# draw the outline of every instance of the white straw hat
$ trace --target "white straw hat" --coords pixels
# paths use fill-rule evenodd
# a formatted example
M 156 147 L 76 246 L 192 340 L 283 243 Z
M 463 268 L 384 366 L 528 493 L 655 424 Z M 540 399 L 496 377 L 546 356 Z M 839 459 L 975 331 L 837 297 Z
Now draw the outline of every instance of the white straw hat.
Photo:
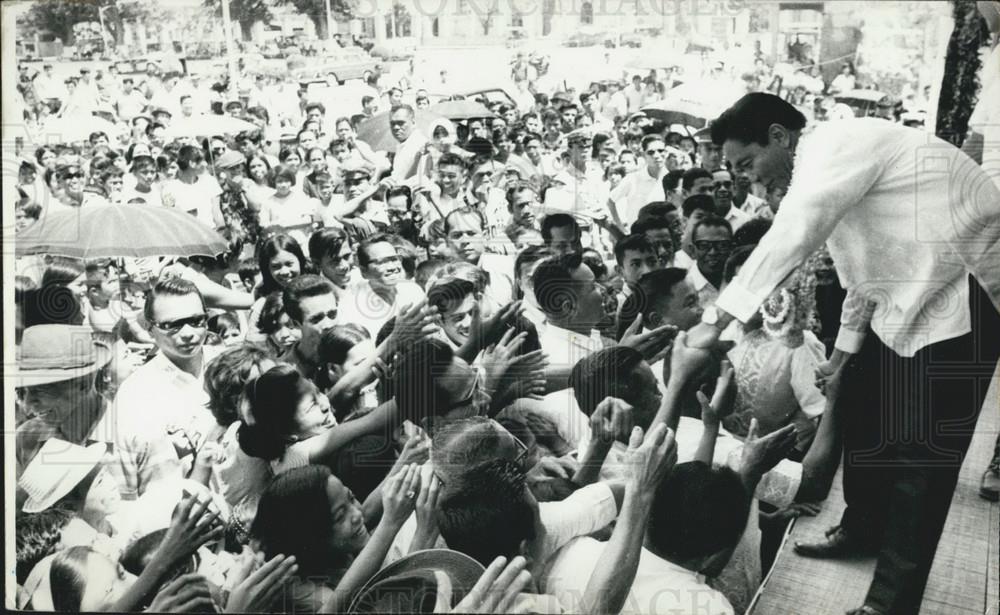
M 22 509 L 26 513 L 33 513 L 46 510 L 72 491 L 100 462 L 107 450 L 105 443 L 96 443 L 85 447 L 58 439 L 48 439 L 24 470 L 17 484 L 29 496 Z

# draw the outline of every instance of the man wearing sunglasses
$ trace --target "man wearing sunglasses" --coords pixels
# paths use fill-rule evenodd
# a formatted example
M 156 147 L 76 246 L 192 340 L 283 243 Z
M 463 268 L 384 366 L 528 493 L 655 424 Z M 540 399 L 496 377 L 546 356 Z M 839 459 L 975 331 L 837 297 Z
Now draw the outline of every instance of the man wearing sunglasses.
M 642 137 L 641 146 L 645 162 L 645 168 L 629 174 L 610 192 L 609 208 L 612 213 L 612 220 L 627 229 L 636 220 L 640 209 L 647 203 L 664 200 L 662 180 L 666 172 L 665 164 L 666 158 L 666 145 L 662 137 L 656 133 Z
M 150 477 L 161 472 L 156 466 L 170 462 L 150 455 L 159 442 L 170 441 L 184 476 L 192 470 L 195 455 L 216 422 L 207 407 L 208 397 L 203 385 L 203 367 L 216 354 L 205 347 L 207 332 L 207 315 L 203 297 L 192 282 L 178 277 L 160 278 L 147 296 L 143 311 L 143 320 L 158 350 L 154 358 L 134 371 L 120 386 L 112 408 L 102 420 L 102 433 L 112 440 L 125 478 L 122 495 L 128 499 L 143 492 Z
M 688 269 L 687 280 L 699 294 L 699 302 L 702 308 L 712 305 L 718 297 L 725 264 L 733 249 L 732 228 L 728 221 L 712 214 L 703 218 L 693 226 L 691 237 L 695 255 L 695 264 Z

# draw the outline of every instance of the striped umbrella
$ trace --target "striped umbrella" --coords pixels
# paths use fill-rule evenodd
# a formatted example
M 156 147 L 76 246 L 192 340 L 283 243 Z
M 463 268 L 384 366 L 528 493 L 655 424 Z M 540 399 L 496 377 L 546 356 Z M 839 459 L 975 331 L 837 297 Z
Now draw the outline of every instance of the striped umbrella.
M 47 254 L 85 259 L 96 258 L 140 258 L 162 256 L 204 256 L 213 257 L 227 250 L 228 244 L 217 232 L 189 214 L 173 208 L 148 205 L 103 204 L 79 208 L 62 208 L 48 212 L 37 222 L 15 235 L 15 254 L 19 256 Z

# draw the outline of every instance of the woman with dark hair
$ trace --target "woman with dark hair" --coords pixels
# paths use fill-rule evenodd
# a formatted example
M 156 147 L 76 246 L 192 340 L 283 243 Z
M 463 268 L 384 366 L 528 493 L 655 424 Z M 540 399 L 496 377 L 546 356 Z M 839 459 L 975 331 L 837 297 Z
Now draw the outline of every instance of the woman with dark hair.
M 261 226 L 266 227 L 276 225 L 284 227 L 307 225 L 311 223 L 319 207 L 318 200 L 308 195 L 301 189 L 294 189 L 296 185 L 300 186 L 307 179 L 302 172 L 296 171 L 296 167 L 286 164 L 279 164 L 273 172 L 274 193 L 263 200 L 260 213 Z
M 258 322 L 258 330 L 266 336 L 266 347 L 275 356 L 280 357 L 290 350 L 295 343 L 301 339 L 301 332 L 299 328 L 293 326 L 290 318 L 284 309 L 283 297 L 281 291 L 276 291 L 265 297 Z
M 57 163 L 57 153 L 53 148 L 46 146 L 40 146 L 35 152 L 35 158 L 41 168 L 48 170 L 55 170 Z
M 248 157 L 245 163 L 246 167 L 246 174 L 259 188 L 273 188 L 272 183 L 272 167 L 266 156 L 255 154 Z
M 179 171 L 179 167 L 176 154 L 168 150 L 163 150 L 156 158 L 157 166 L 159 173 L 159 181 L 173 180 L 177 178 Z
M 179 208 L 195 216 L 203 223 L 217 229 L 225 228 L 225 222 L 220 205 L 222 188 L 214 176 L 207 172 L 204 153 L 200 148 L 193 145 L 186 145 L 180 148 L 177 158 L 178 172 L 176 179 L 166 181 L 162 188 L 162 197 L 166 205 Z
M 292 470 L 276 478 L 264 492 L 251 531 L 267 558 L 281 554 L 294 557 L 298 568 L 295 583 L 289 588 L 293 603 L 290 613 L 322 613 L 345 612 L 352 595 L 380 566 L 397 534 L 414 509 L 415 495 L 420 489 L 420 471 L 417 465 L 403 465 L 386 484 L 379 503 L 382 509 L 381 517 L 371 534 L 366 526 L 364 511 L 352 492 L 327 467 L 311 465 Z
M 257 299 L 251 308 L 248 317 L 247 341 L 255 343 L 265 342 L 265 334 L 260 328 L 260 317 L 265 303 L 264 298 L 275 291 L 280 291 L 293 279 L 302 274 L 311 272 L 308 260 L 305 256 L 297 240 L 286 234 L 276 234 L 261 241 L 257 248 L 258 262 L 262 280 L 260 285 L 254 292 Z

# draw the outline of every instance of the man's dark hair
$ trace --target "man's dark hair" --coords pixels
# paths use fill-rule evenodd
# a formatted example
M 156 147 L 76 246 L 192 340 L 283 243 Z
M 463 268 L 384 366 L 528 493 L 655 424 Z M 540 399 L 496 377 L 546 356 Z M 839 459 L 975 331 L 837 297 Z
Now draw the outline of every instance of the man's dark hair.
M 305 274 L 292 279 L 283 289 L 282 296 L 285 311 L 293 321 L 302 323 L 303 315 L 300 303 L 302 299 L 335 293 L 333 284 L 324 277 L 314 274 Z
M 618 264 L 622 266 L 626 251 L 647 252 L 655 254 L 657 249 L 646 236 L 641 232 L 634 232 L 617 242 L 614 248 L 615 257 Z
M 731 281 L 735 276 L 738 268 L 744 264 L 756 246 L 754 245 L 746 245 L 735 248 L 726 261 L 723 272 L 723 281 L 727 283 Z
M 394 114 L 401 110 L 405 110 L 408 114 L 410 118 L 414 118 L 415 114 L 413 107 L 407 104 L 403 104 L 393 107 L 390 111 L 390 115 Z
M 632 234 L 644 234 L 651 230 L 664 229 L 671 229 L 671 223 L 666 217 L 660 216 L 645 216 L 638 219 L 631 225 L 630 230 Z M 616 253 L 617 255 L 617 246 Z
M 399 413 L 400 420 L 407 419 L 418 425 L 422 424 L 423 420 L 438 414 L 438 404 L 447 398 L 447 393 L 441 381 L 442 376 L 452 363 L 454 356 L 452 348 L 442 340 L 434 338 L 424 338 L 414 343 L 405 350 L 395 365 L 395 374 L 391 383 L 391 388 Z
M 674 204 L 664 201 L 653 201 L 640 208 L 637 213 L 637 220 L 647 217 L 665 217 L 677 209 Z
M 579 225 L 575 218 L 571 214 L 555 213 L 547 216 L 542 220 L 541 227 L 541 233 L 543 240 L 547 243 L 552 242 L 552 229 L 558 227 L 572 227 L 574 230 L 574 236 L 579 239 L 581 233 Z
M 632 348 L 621 345 L 601 350 L 586 356 L 577 362 L 570 374 L 569 385 L 572 389 L 580 410 L 588 416 L 592 415 L 598 404 L 607 397 L 616 397 L 628 400 L 620 393 L 631 388 L 633 372 L 643 360 L 643 354 Z
M 680 169 L 674 169 L 665 174 L 661 181 L 665 194 L 676 191 L 682 180 L 684 175 L 684 171 Z
M 756 91 L 745 95 L 720 115 L 711 125 L 711 136 L 713 144 L 722 145 L 728 140 L 735 140 L 746 144 L 755 143 L 765 147 L 768 142 L 768 130 L 771 125 L 778 124 L 789 130 L 800 130 L 806 126 L 806 117 L 790 103 L 775 95 Z
M 498 555 L 512 559 L 517 555 L 522 541 L 532 541 L 535 537 L 534 512 L 528 499 L 525 474 L 515 462 L 505 459 L 494 459 L 473 467 L 464 475 L 462 489 L 440 502 L 437 519 L 441 535 L 450 548 L 469 556 L 488 566 Z
M 143 311 L 143 316 L 147 323 L 156 324 L 153 315 L 156 299 L 163 296 L 177 296 L 196 295 L 202 303 L 203 311 L 205 308 L 204 298 L 193 282 L 179 277 L 172 277 L 159 279 L 146 296 Z
M 712 179 L 712 174 L 708 171 L 700 167 L 693 167 L 684 171 L 681 182 L 682 191 L 690 191 L 696 180 L 702 178 Z
M 445 235 L 449 234 L 452 228 L 452 219 L 459 216 L 475 218 L 479 221 L 481 230 L 485 231 L 487 224 L 486 215 L 479 209 L 471 207 L 462 207 L 453 210 L 446 215 L 444 219 L 444 229 Z
M 375 100 L 375 97 L 371 95 L 363 95 L 361 99 L 361 103 L 363 107 L 364 106 L 371 102 Z
M 686 198 L 682 204 L 682 213 L 685 218 L 690 217 L 695 210 L 700 209 L 705 211 L 710 214 L 715 214 L 715 204 L 714 200 L 711 196 L 704 194 L 696 194 Z
M 325 106 L 320 102 L 310 102 L 305 105 L 305 112 L 307 113 L 313 109 L 318 109 L 321 113 L 325 115 L 326 111 Z
M 317 267 L 322 258 L 327 257 L 338 257 L 343 249 L 345 242 L 349 245 L 350 241 L 347 235 L 342 229 L 334 227 L 319 229 L 311 235 L 309 239 L 308 245 L 310 257 Z
M 737 473 L 726 467 L 714 468 L 702 462 L 693 461 L 676 465 L 656 490 L 647 533 L 656 553 L 675 563 L 681 563 L 708 556 L 735 545 L 743 532 L 749 511 L 749 500 Z
M 755 217 L 745 223 L 733 233 L 733 241 L 736 246 L 752 246 L 757 244 L 770 229 L 772 225 L 771 220 L 759 217 Z
M 691 236 L 692 242 L 697 235 L 699 229 L 705 227 L 717 227 L 727 229 L 731 238 L 733 233 L 731 223 L 723 217 L 712 214 L 714 215 L 707 216 L 696 223 L 692 229 Z
M 633 291 L 626 300 L 620 311 L 617 334 L 619 339 L 641 313 L 645 323 L 650 322 L 648 316 L 662 300 L 669 299 L 675 286 L 686 279 L 687 271 L 680 268 L 671 267 L 652 271 L 643 275 L 633 287 Z
M 442 154 L 437 163 L 437 168 L 447 165 L 452 166 L 457 166 L 463 170 L 467 170 L 466 164 L 461 157 L 454 153 L 450 152 L 447 152 Z
M 227 427 L 240 418 L 238 406 L 245 386 L 253 375 L 254 368 L 262 373 L 261 364 L 271 358 L 266 351 L 252 344 L 243 344 L 228 349 L 211 360 L 204 368 L 204 388 L 208 396 L 208 407 L 219 426 Z
M 369 247 L 378 243 L 388 243 L 395 247 L 395 243 L 388 233 L 378 233 L 362 240 L 359 244 L 357 250 L 357 257 L 358 263 L 361 268 L 367 267 L 370 263 L 370 259 L 367 252 Z M 396 254 L 399 254 L 398 249 Z
M 574 252 L 548 258 L 539 263 L 532 276 L 533 291 L 540 308 L 548 315 L 561 316 L 564 308 L 564 304 L 571 294 L 575 298 L 576 293 L 571 291 L 577 283 L 572 277 L 572 273 L 582 265 L 583 261 L 581 252 Z
M 665 140 L 662 134 L 656 133 L 646 134 L 642 137 L 641 142 L 641 147 L 643 151 L 647 148 L 649 144 L 655 141 L 659 141 L 665 144 Z

